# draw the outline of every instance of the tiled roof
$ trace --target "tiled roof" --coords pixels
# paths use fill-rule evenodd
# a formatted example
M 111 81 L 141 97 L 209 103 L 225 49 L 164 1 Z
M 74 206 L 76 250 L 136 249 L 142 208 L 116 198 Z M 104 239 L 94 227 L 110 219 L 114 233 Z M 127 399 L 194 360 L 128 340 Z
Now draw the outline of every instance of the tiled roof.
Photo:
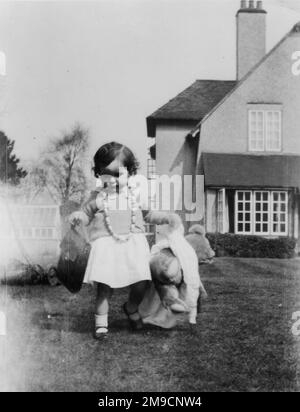
M 236 85 L 237 81 L 219 80 L 197 80 L 191 85 L 166 104 L 147 117 L 147 121 L 148 137 L 155 137 L 155 123 L 159 120 L 176 120 L 193 121 L 198 122 L 218 103 L 222 100 L 229 91 Z
M 252 187 L 263 188 L 300 188 L 300 156 L 294 155 L 270 155 L 240 154 L 202 153 L 200 165 L 198 172 L 200 174 L 204 174 L 205 187 L 235 187 L 248 188 Z

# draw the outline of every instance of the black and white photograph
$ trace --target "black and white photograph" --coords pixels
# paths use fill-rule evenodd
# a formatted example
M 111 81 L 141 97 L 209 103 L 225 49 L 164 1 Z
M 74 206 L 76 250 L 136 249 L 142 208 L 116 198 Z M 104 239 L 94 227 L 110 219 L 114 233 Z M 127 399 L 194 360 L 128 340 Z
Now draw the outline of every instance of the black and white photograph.
M 120 407 L 124 410 L 140 407 L 202 407 L 207 392 L 300 392 L 300 0 L 190 0 L 0 1 L 0 392 L 89 392 L 97 395 L 94 407 Z

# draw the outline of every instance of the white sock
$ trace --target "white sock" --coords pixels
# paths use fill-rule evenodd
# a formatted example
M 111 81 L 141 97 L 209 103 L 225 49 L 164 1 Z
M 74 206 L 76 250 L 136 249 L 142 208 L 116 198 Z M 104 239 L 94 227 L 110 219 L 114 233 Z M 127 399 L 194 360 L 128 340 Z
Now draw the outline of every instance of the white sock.
M 101 315 L 95 314 L 95 327 L 98 328 L 106 328 L 107 330 L 108 324 L 108 314 L 105 314 Z

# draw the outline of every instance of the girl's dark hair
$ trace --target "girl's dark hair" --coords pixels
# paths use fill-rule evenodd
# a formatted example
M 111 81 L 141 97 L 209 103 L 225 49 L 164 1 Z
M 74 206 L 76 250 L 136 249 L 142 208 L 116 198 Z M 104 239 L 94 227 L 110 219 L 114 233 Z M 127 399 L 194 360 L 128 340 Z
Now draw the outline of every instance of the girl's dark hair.
M 95 177 L 97 177 L 102 174 L 104 168 L 108 166 L 114 160 L 119 157 L 122 162 L 127 169 L 130 176 L 136 174 L 139 167 L 139 163 L 131 150 L 126 146 L 116 142 L 110 142 L 100 147 L 94 156 L 94 165 L 93 169 Z

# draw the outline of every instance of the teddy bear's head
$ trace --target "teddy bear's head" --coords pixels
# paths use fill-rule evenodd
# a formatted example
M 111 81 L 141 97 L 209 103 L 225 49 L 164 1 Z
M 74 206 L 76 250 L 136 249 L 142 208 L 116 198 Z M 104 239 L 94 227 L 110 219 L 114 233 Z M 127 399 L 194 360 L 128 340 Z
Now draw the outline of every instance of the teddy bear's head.
M 203 226 L 198 224 L 194 224 L 189 230 L 189 233 L 185 237 L 186 239 L 191 245 L 194 249 L 197 255 L 199 264 L 208 263 L 212 263 L 212 260 L 215 255 L 215 253 L 212 249 L 208 240 L 205 235 L 205 230 Z
M 171 250 L 170 248 L 165 248 L 160 250 L 160 252 L 153 255 L 150 260 L 150 265 L 151 273 L 153 280 L 165 284 L 174 284 L 176 285 L 181 283 L 182 279 L 182 272 L 180 264 L 178 260 Z
M 205 230 L 204 226 L 203 226 L 199 224 L 195 224 L 191 226 L 188 232 L 189 233 L 195 233 L 200 235 L 205 236 L 206 233 Z

